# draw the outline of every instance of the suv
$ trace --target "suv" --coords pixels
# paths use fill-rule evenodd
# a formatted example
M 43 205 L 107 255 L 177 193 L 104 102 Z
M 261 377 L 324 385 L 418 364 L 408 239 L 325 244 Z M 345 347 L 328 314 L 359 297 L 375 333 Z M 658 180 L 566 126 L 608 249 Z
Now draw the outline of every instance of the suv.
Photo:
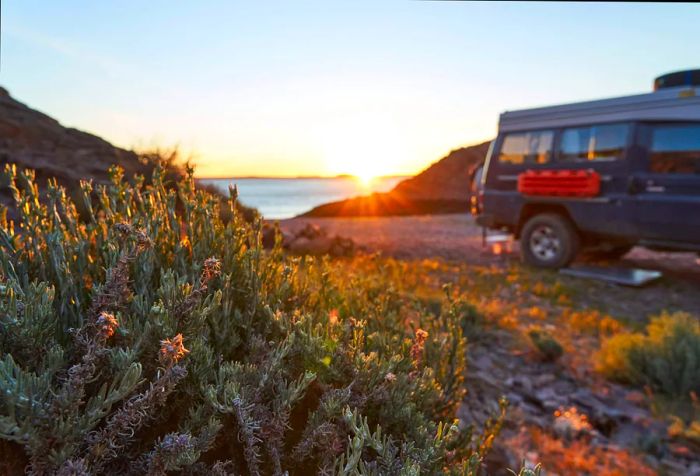
M 504 113 L 500 116 L 498 137 L 492 142 L 477 188 L 478 197 L 471 207 L 483 227 L 508 231 L 521 241 L 521 254 L 525 262 L 538 267 L 557 268 L 567 266 L 582 249 L 609 258 L 621 257 L 635 245 L 666 251 L 700 251 L 700 90 L 700 70 L 665 75 L 656 79 L 654 93 Z

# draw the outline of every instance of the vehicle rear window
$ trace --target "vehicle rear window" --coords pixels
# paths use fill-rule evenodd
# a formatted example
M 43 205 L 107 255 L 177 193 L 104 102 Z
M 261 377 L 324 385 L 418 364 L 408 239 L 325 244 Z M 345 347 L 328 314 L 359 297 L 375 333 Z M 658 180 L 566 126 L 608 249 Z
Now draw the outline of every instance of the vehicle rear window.
M 628 139 L 630 127 L 628 124 L 607 124 L 583 127 L 569 128 L 563 130 L 560 142 L 558 160 L 566 162 L 610 161 L 622 158 Z
M 688 174 L 700 174 L 700 124 L 682 124 L 672 125 L 655 125 L 652 130 L 652 138 L 650 162 L 651 171 L 655 173 Z
M 553 131 L 531 131 L 533 132 L 511 133 L 506 134 L 499 155 L 499 162 L 513 164 L 543 164 L 549 162 L 551 157 L 553 138 L 554 134 Z

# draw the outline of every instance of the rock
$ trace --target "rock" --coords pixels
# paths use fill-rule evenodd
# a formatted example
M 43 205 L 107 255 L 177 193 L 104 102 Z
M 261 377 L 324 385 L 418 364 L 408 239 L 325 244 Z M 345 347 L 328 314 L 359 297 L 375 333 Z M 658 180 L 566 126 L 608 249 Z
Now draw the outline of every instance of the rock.
M 624 423 L 617 426 L 609 438 L 616 444 L 625 447 L 639 447 L 642 439 L 646 435 L 648 430 L 642 425 L 630 423 Z
M 516 393 L 511 392 L 506 394 L 506 396 L 509 402 L 513 405 L 518 405 L 523 402 L 523 399 L 521 395 L 517 393 Z
M 274 247 L 276 234 L 276 227 L 270 225 L 265 223 L 262 230 L 262 244 L 264 249 L 271 249 Z
M 319 236 L 311 239 L 304 236 L 299 236 L 292 241 L 289 245 L 289 250 L 295 253 L 299 254 L 320 255 L 329 254 L 333 240 L 325 236 Z
M 305 227 L 296 233 L 294 237 L 295 239 L 302 238 L 302 237 L 311 240 L 326 236 L 326 231 L 319 226 L 315 224 L 307 223 Z
M 535 396 L 541 403 L 547 400 L 551 400 L 556 398 L 556 394 L 553 388 L 549 387 L 544 387 L 535 391 Z
M 419 199 L 437 199 L 464 200 L 468 197 L 471 175 L 476 167 L 483 163 L 490 144 L 490 141 L 480 144 L 453 150 L 446 156 L 416 176 L 403 181 L 396 186 L 392 192 L 408 198 Z
M 546 373 L 537 376 L 533 379 L 534 381 L 535 386 L 542 386 L 547 385 L 555 381 L 556 379 L 555 375 L 551 373 Z
M 692 463 L 689 469 L 688 470 L 687 476 L 700 476 L 700 463 Z
M 42 189 L 47 179 L 53 177 L 57 179 L 58 183 L 70 189 L 78 185 L 79 180 L 91 180 L 96 184 L 109 183 L 108 168 L 116 164 L 123 168 L 127 178 L 137 174 L 147 175 L 153 166 L 141 160 L 135 152 L 116 147 L 99 137 L 73 128 L 65 127 L 52 118 L 12 98 L 4 88 L 0 88 L 0 166 L 7 163 L 16 164 L 19 169 L 29 168 L 36 171 L 37 182 Z M 8 190 L 3 189 L 0 193 L 0 203 L 8 206 L 12 215 L 17 212 L 13 210 L 13 201 Z
M 639 405 L 643 404 L 646 400 L 647 399 L 646 395 L 642 392 L 634 390 L 629 392 L 625 395 L 625 398 L 628 402 Z
M 355 252 L 355 244 L 353 240 L 339 236 L 335 236 L 332 240 L 329 252 L 330 256 L 344 256 L 348 257 L 353 255 Z
M 32 109 L 12 98 L 4 88 L 0 93 L 0 157 L 3 162 L 15 163 L 21 167 L 34 168 L 40 178 L 53 177 L 65 180 L 93 179 L 99 182 L 108 182 L 107 170 L 111 165 L 118 164 L 124 169 L 127 176 L 137 173 L 144 173 L 147 169 L 134 152 L 115 147 L 108 142 L 97 136 L 72 128 L 63 127 L 59 122 L 40 112 Z
M 681 461 L 680 461 L 667 458 L 661 461 L 663 472 L 659 472 L 662 474 L 679 475 L 688 476 L 691 474 L 687 464 Z

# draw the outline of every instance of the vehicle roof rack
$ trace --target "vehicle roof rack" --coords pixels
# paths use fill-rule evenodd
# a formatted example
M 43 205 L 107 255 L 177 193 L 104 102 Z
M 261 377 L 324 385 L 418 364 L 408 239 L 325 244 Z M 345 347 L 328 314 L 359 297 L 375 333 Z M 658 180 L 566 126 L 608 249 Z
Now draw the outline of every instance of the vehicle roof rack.
M 500 115 L 499 132 L 510 132 L 628 121 L 700 121 L 700 69 L 682 72 L 672 73 L 655 78 L 655 92 L 620 97 L 504 112 Z
M 686 86 L 687 87 L 700 86 L 700 69 L 680 71 L 664 74 L 654 79 L 654 91 L 658 91 L 662 89 Z

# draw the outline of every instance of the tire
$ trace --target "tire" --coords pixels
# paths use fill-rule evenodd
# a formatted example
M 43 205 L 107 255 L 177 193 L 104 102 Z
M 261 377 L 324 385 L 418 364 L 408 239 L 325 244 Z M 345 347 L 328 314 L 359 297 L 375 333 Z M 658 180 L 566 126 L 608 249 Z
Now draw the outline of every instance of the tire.
M 584 251 L 585 258 L 589 260 L 602 260 L 611 261 L 620 259 L 632 249 L 635 245 L 608 245 L 603 247 Z
M 525 223 L 521 235 L 520 245 L 522 258 L 525 263 L 535 267 L 551 269 L 556 269 L 567 266 L 577 256 L 580 246 L 580 238 L 574 227 L 568 219 L 558 214 L 552 213 L 543 213 L 532 217 Z

